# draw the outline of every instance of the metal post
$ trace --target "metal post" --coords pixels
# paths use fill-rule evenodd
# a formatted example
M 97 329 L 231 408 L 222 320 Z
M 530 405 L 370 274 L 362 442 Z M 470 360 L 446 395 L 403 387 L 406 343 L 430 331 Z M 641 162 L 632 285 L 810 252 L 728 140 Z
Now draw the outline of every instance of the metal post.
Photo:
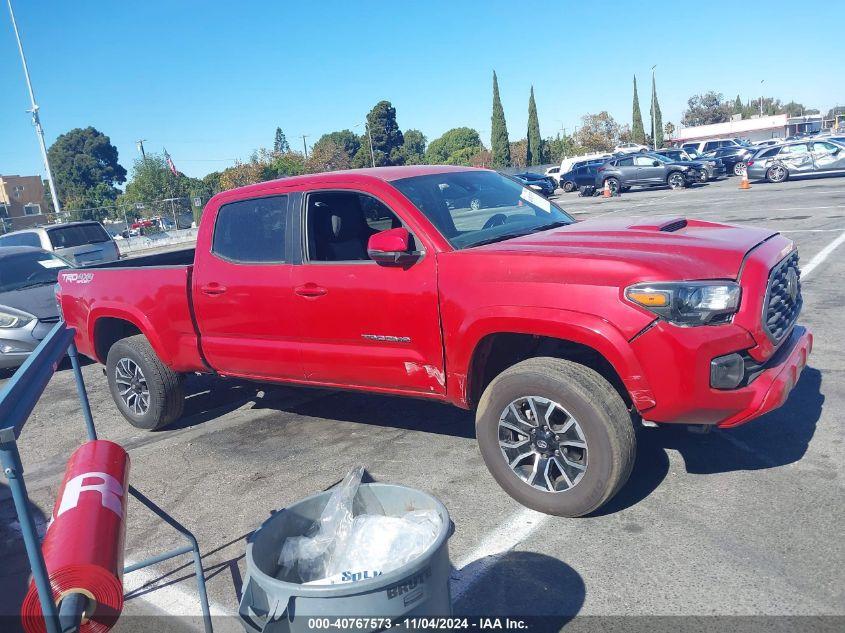
M 367 131 L 371 153 L 372 167 L 375 167 L 374 150 L 373 145 L 370 128 L 368 121 L 365 121 L 365 127 Z
M 146 140 L 147 139 L 140 139 L 136 141 L 137 146 L 142 156 L 142 160 L 146 162 L 146 156 L 145 152 L 144 145 L 143 145 Z
M 28 504 L 28 496 L 23 478 L 23 470 L 15 441 L 0 444 L 0 461 L 9 484 L 20 525 L 27 555 L 31 568 L 47 630 L 50 633 L 60 633 L 58 610 L 54 601 L 50 581 L 41 549 L 40 542 Z
M 652 121 L 653 143 L 653 148 L 655 151 L 659 148 L 657 146 L 656 127 L 656 95 L 655 76 L 655 72 L 656 64 L 652 68 Z
M 306 141 L 307 135 L 302 135 L 304 154 L 306 161 L 308 157 L 307 146 Z
M 56 188 L 51 171 L 42 127 L 41 126 L 39 114 L 39 107 L 36 102 L 27 64 L 12 5 L 11 0 L 7 0 L 12 23 L 18 46 L 27 85 L 31 101 L 31 106 L 32 122 L 35 127 L 50 189 L 51 197 L 54 206 L 55 214 L 60 215 L 61 211 Z
M 77 391 L 83 413 L 89 440 L 96 440 L 97 437 L 92 415 L 90 404 L 85 387 L 78 356 L 78 352 L 74 342 L 71 342 L 68 348 L 68 355 L 70 358 L 74 374 Z
M 761 94 L 759 108 L 760 117 L 764 116 L 763 115 L 763 102 L 762 87 L 763 82 L 764 84 L 764 79 L 760 81 L 761 89 Z
M 178 222 L 176 213 L 175 208 L 175 199 L 171 198 L 171 205 L 174 222 L 174 230 L 178 231 L 179 227 L 178 226 Z

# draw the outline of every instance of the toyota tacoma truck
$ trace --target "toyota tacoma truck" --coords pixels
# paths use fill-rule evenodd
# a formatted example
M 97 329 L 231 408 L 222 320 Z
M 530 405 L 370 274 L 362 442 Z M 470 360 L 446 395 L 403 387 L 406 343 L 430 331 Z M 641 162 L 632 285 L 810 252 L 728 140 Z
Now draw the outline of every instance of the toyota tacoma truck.
M 444 166 L 378 168 L 293 177 L 223 192 L 211 199 L 204 210 L 195 249 L 61 273 L 56 295 L 66 323 L 75 328 L 78 351 L 104 364 L 109 387 L 120 411 L 133 426 L 155 430 L 179 418 L 183 410 L 183 376 L 195 371 L 239 378 L 425 398 L 476 410 L 476 434 L 482 456 L 496 481 L 520 503 L 545 513 L 574 517 L 592 512 L 613 497 L 629 476 L 635 459 L 636 427 L 676 424 L 733 428 L 782 405 L 796 382 L 812 348 L 812 333 L 796 323 L 802 304 L 797 250 L 790 240 L 774 231 L 675 217 L 626 219 L 610 215 L 577 223 L 552 202 L 494 171 Z

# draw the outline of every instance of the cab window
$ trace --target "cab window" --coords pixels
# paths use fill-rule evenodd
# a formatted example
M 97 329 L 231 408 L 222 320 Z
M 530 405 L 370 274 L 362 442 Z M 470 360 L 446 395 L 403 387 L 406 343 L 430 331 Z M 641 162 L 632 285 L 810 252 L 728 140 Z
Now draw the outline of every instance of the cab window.
M 212 244 L 212 252 L 222 258 L 235 263 L 282 263 L 286 261 L 286 249 L 285 244 L 288 196 L 274 196 L 240 201 L 223 205 L 218 212 Z

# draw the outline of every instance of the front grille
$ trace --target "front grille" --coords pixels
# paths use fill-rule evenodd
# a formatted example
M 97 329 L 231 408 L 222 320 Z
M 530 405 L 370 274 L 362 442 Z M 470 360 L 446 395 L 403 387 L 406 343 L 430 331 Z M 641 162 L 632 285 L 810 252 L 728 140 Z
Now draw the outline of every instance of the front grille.
M 763 327 L 771 341 L 778 345 L 790 331 L 800 312 L 803 302 L 801 294 L 800 273 L 798 265 L 799 258 L 797 251 L 794 251 L 771 270 L 764 304 Z

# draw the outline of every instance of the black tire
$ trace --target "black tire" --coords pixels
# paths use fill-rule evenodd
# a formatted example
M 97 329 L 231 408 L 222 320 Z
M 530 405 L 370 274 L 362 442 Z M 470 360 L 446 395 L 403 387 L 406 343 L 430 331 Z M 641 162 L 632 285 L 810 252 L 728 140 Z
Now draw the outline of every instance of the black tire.
M 563 191 L 567 193 L 573 192 L 575 188 L 575 184 L 571 181 L 566 181 L 563 185 Z
M 634 425 L 625 403 L 610 383 L 592 369 L 570 361 L 541 356 L 521 362 L 505 370 L 490 383 L 480 399 L 476 419 L 476 434 L 482 456 L 493 477 L 510 496 L 525 506 L 543 513 L 568 517 L 583 516 L 599 508 L 616 494 L 629 477 L 635 460 L 636 440 Z M 559 403 L 577 421 L 586 442 L 585 457 L 586 466 L 580 479 L 566 490 L 555 492 L 534 487 L 518 476 L 511 467 L 500 445 L 500 418 L 512 402 L 529 396 L 535 396 Z
M 686 179 L 683 173 L 678 171 L 674 171 L 667 175 L 667 179 L 666 184 L 672 189 L 681 189 L 687 187 Z
M 108 351 L 106 370 L 110 390 L 117 407 L 130 424 L 138 429 L 155 430 L 162 428 L 178 419 L 182 414 L 184 406 L 184 393 L 181 375 L 175 372 L 161 362 L 144 335 L 137 335 L 117 341 Z M 142 383 L 147 388 L 147 407 L 143 411 L 133 410 L 132 406 L 122 397 L 118 381 L 122 380 L 118 367 L 131 366 L 133 362 L 141 372 Z
M 609 189 L 612 196 L 616 196 L 620 190 L 620 181 L 614 177 L 610 177 L 604 180 L 603 185 L 607 184 Z
M 699 177 L 698 181 L 701 183 L 708 183 L 709 181 L 709 175 L 706 169 L 702 169 L 699 173 Z

